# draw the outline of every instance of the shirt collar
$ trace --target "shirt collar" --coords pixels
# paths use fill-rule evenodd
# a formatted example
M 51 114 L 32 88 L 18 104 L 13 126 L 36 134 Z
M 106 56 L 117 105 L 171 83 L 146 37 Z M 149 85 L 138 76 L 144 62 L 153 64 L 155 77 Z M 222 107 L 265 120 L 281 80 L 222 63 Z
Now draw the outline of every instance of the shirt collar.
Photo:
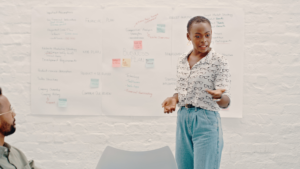
M 207 63 L 211 63 L 213 53 L 215 53 L 214 49 L 212 47 L 210 51 L 202 60 L 201 58 L 200 62 Z M 193 50 L 191 50 L 188 52 L 183 54 L 182 60 L 183 62 L 187 62 L 187 57 L 191 54 Z M 198 63 L 197 61 L 196 65 Z
M 5 144 L 2 146 L 0 146 L 0 157 L 3 156 L 4 156 L 8 157 L 10 150 L 11 146 L 7 143 L 3 143 Z

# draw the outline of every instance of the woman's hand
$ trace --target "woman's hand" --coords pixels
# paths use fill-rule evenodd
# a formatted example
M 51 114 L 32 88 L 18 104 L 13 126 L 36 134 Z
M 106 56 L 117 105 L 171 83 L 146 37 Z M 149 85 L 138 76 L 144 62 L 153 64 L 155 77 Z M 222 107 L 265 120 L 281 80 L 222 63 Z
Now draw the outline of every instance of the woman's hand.
M 228 106 L 230 102 L 230 98 L 226 95 L 223 96 L 222 95 L 226 90 L 224 89 L 220 89 L 212 90 L 206 89 L 207 93 L 209 93 L 212 97 L 214 99 L 220 99 L 219 101 L 216 100 L 218 105 L 222 108 L 224 108 L 228 107 Z M 223 97 L 221 99 L 221 96 Z
M 206 89 L 207 93 L 209 93 L 212 97 L 213 99 L 217 99 L 221 98 L 222 94 L 227 90 L 223 89 L 219 89 L 213 90 Z
M 164 113 L 173 113 L 171 112 L 175 111 L 177 102 L 178 100 L 178 95 L 177 97 L 175 96 L 171 97 L 166 98 L 162 104 L 162 106 L 164 109 Z

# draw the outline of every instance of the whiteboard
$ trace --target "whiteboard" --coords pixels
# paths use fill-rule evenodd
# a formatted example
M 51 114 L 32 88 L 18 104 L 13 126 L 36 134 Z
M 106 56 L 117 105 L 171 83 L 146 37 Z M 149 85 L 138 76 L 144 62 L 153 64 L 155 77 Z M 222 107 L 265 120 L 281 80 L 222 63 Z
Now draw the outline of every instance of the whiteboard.
M 101 78 L 102 44 L 102 32 L 101 28 L 103 23 L 102 18 L 102 10 L 94 8 L 35 8 L 32 13 L 32 23 L 31 50 L 32 54 L 31 61 L 31 106 L 33 114 L 70 115 L 88 115 L 99 114 L 101 111 Z
M 31 78 L 32 86 L 31 105 L 33 114 L 76 115 L 96 115 L 101 114 L 123 116 L 165 116 L 161 104 L 165 98 L 172 96 L 176 85 L 176 69 L 178 57 L 192 49 L 186 38 L 186 26 L 189 19 L 195 16 L 201 15 L 206 17 L 211 21 L 213 34 L 211 45 L 215 51 L 224 55 L 229 61 L 232 78 L 231 91 L 231 104 L 229 108 L 220 112 L 222 117 L 242 117 L 243 93 L 243 71 L 244 17 L 242 9 L 224 8 L 184 8 L 114 7 L 104 9 L 86 8 L 37 8 L 33 10 L 32 19 L 32 55 Z

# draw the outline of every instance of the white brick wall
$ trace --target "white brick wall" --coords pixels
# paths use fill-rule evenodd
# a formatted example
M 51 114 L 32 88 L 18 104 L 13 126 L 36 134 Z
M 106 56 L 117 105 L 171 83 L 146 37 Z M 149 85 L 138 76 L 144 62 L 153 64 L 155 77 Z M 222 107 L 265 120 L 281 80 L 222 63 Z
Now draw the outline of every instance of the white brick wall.
M 243 8 L 245 12 L 245 43 L 244 74 L 244 114 L 242 119 L 222 119 L 225 143 L 221 168 L 226 169 L 296 169 L 300 168 L 300 84 L 300 49 L 299 44 L 300 38 L 300 1 L 294 0 L 214 0 L 210 1 L 198 0 L 104 0 L 18 0 L 0 0 L 0 85 L 17 111 L 17 132 L 5 140 L 24 151 L 29 159 L 35 159 L 36 163 L 45 169 L 57 168 L 62 169 L 94 169 L 104 149 L 108 145 L 127 150 L 135 150 L 140 151 L 158 148 L 169 144 L 174 153 L 175 145 L 175 133 L 176 117 L 126 117 L 82 116 L 30 116 L 30 38 L 31 8 L 39 6 L 97 6 L 101 7 L 116 6 L 193 6 L 203 7 L 203 5 L 212 6 L 226 6 Z

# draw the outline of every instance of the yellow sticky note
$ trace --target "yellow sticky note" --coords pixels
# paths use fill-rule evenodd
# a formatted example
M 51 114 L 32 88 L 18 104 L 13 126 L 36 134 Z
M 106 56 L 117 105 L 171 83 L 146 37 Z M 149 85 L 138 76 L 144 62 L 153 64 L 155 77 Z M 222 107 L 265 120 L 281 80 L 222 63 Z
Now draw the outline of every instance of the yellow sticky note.
M 122 59 L 122 67 L 131 67 L 131 59 Z

